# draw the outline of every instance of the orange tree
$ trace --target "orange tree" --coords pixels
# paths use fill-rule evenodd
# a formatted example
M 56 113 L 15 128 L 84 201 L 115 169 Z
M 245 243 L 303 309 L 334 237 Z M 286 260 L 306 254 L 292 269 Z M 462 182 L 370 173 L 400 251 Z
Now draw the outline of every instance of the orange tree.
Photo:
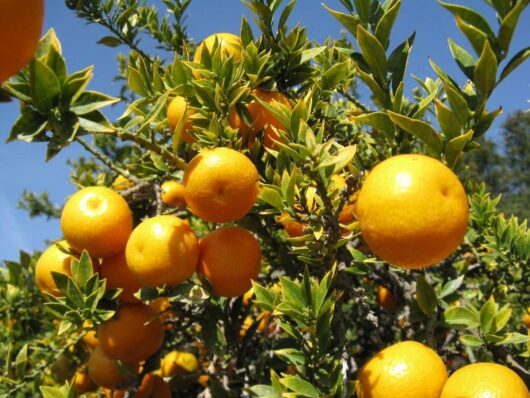
M 161 15 L 156 7 L 140 0 L 65 0 L 79 18 L 108 28 L 103 45 L 127 45 L 130 51 L 118 59 L 121 98 L 87 90 L 93 67 L 70 73 L 53 29 L 44 35 L 30 64 L 1 86 L 3 98 L 21 101 L 21 113 L 7 139 L 47 143 L 47 160 L 77 141 L 90 155 L 72 163 L 72 182 L 81 189 L 63 208 L 52 204 L 46 195 L 25 194 L 24 205 L 32 215 L 62 216 L 63 237 L 42 255 L 21 253 L 19 262 L 7 261 L 0 274 L 1 396 L 14 397 L 136 396 L 217 397 L 456 397 L 462 383 L 469 389 L 468 397 L 504 390 L 504 397 L 526 397 L 530 384 L 529 335 L 523 321 L 530 303 L 530 238 L 526 223 L 497 213 L 498 198 L 491 197 L 482 185 L 455 177 L 467 152 L 472 151 L 502 110 L 486 106 L 496 87 L 530 55 L 530 49 L 509 49 L 512 35 L 529 0 L 486 0 L 499 25 L 495 28 L 477 11 L 462 5 L 441 2 L 469 43 L 460 45 L 450 39 L 450 53 L 468 81 L 449 75 L 432 60 L 433 78 L 418 79 L 413 98 L 405 95 L 404 78 L 415 35 L 391 47 L 391 31 L 402 1 L 342 0 L 343 10 L 327 9 L 350 36 L 321 43 L 310 42 L 303 27 L 288 27 L 289 16 L 297 1 L 245 0 L 258 29 L 254 31 L 243 17 L 239 35 L 214 33 L 201 46 L 189 40 L 183 21 L 190 0 L 163 0 L 169 15 Z M 138 44 L 141 35 L 148 35 L 170 54 L 170 62 L 144 52 Z M 120 101 L 127 109 L 116 121 L 109 121 L 101 110 Z M 372 94 L 366 104 L 359 100 L 356 85 L 364 83 Z

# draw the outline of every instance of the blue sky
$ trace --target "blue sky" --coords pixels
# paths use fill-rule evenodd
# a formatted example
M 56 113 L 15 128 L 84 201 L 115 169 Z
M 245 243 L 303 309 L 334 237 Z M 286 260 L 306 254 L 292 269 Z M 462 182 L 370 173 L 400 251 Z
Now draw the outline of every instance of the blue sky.
M 2 138 L 0 144 L 0 259 L 17 259 L 19 250 L 31 251 L 45 248 L 45 239 L 58 239 L 61 234 L 59 222 L 42 219 L 29 219 L 26 212 L 15 208 L 22 190 L 27 189 L 37 192 L 48 191 L 53 201 L 59 203 L 76 190 L 69 182 L 69 170 L 65 163 L 68 158 L 74 158 L 83 153 L 80 147 L 72 146 L 48 163 L 44 163 L 45 145 L 17 142 L 6 144 Z M 454 64 L 448 49 L 447 38 L 451 37 L 461 45 L 465 42 L 455 25 L 453 17 L 434 0 L 403 0 L 402 10 L 395 29 L 391 46 L 395 46 L 414 31 L 418 33 L 407 73 L 423 78 L 434 75 L 428 63 L 429 56 L 462 83 L 466 80 Z M 86 24 L 66 8 L 63 0 L 46 0 L 45 30 L 54 27 L 62 44 L 70 72 L 81 69 L 89 65 L 95 65 L 95 76 L 89 88 L 111 94 L 116 94 L 118 89 L 111 81 L 116 71 L 115 53 L 126 48 L 111 49 L 95 43 L 108 32 L 98 26 Z M 190 6 L 187 21 L 188 31 L 197 42 L 215 32 L 239 32 L 241 14 L 249 15 L 246 8 L 239 0 L 194 0 Z M 494 136 L 507 113 L 519 109 L 528 109 L 527 101 L 530 97 L 530 61 L 508 78 L 495 93 L 490 104 L 491 108 L 502 105 L 506 111 L 490 132 L 490 136 Z M 340 36 L 341 26 L 322 8 L 320 0 L 299 0 L 291 18 L 290 27 L 298 23 L 308 28 L 308 34 L 311 39 L 321 41 L 330 36 L 336 37 Z M 7 137 L 11 126 L 18 115 L 18 103 L 0 104 L 0 130 L 2 137 Z M 530 44 L 530 8 L 522 16 L 512 47 L 512 52 Z M 460 1 L 461 4 L 471 4 L 484 12 L 488 10 L 483 1 Z M 332 8 L 344 11 L 338 0 L 326 0 L 326 4 Z M 106 113 L 113 119 L 118 115 L 118 110 L 111 110 Z M 410 76 L 407 80 L 408 90 L 414 86 Z M 142 46 L 150 51 L 149 41 L 143 41 Z M 488 18 L 491 22 L 495 16 L 488 11 Z

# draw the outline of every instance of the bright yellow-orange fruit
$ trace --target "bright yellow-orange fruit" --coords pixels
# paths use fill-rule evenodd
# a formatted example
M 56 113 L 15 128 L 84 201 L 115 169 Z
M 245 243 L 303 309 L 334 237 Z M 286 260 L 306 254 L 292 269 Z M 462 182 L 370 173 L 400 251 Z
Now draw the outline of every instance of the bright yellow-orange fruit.
M 360 398 L 439 398 L 442 389 L 447 379 L 447 370 L 442 360 L 435 351 L 420 343 L 413 341 L 404 341 L 386 348 L 379 352 L 362 367 L 358 375 L 357 393 Z
M 186 207 L 185 194 L 185 189 L 183 185 L 178 182 L 174 180 L 169 180 L 164 182 L 161 186 L 161 196 L 162 202 L 169 206 L 178 207 Z
M 384 309 L 390 312 L 396 311 L 398 307 L 398 303 L 396 298 L 386 287 L 382 286 L 378 286 L 377 291 L 377 303 Z
M 467 196 L 457 176 L 447 167 L 436 159 L 421 155 L 412 154 L 395 156 L 384 161 L 375 167 L 367 177 L 360 192 L 357 204 L 357 214 L 363 238 L 374 253 L 384 260 L 397 266 L 412 269 L 421 268 L 435 264 L 450 255 L 462 242 L 467 230 L 469 209 Z
M 528 307 L 527 310 L 523 316 L 522 321 L 523 319 L 523 322 L 528 329 L 530 329 L 530 307 Z
M 128 205 L 124 198 L 111 189 L 99 186 L 94 186 L 82 189 L 69 198 L 64 207 L 61 218 L 61 227 L 65 238 L 72 247 L 78 251 L 87 250 L 92 257 L 110 257 L 124 250 L 133 227 L 133 217 Z
M 153 308 L 158 315 L 159 319 L 163 322 L 177 317 L 177 314 L 169 309 L 171 308 L 171 303 L 167 297 L 159 297 L 151 301 L 148 305 Z M 174 326 L 170 323 L 164 325 L 164 330 L 171 330 Z
M 140 302 L 134 295 L 142 286 L 141 284 L 130 270 L 125 256 L 125 252 L 121 252 L 111 257 L 108 257 L 103 260 L 100 269 L 100 275 L 107 280 L 107 288 L 121 288 L 122 290 L 118 298 L 121 302 L 136 303 Z
M 36 263 L 35 272 L 35 281 L 38 288 L 41 292 L 51 294 L 55 296 L 60 296 L 61 294 L 58 290 L 52 275 L 52 272 L 56 272 L 71 276 L 71 266 L 72 260 L 78 258 L 78 255 L 74 256 L 62 251 L 57 244 L 53 244 L 43 252 Z M 71 250 L 71 248 L 65 240 L 59 242 L 60 246 L 67 250 Z M 93 259 L 93 267 L 95 273 L 99 267 L 96 261 Z
M 252 285 L 251 281 L 257 279 L 259 273 L 262 254 L 259 243 L 253 235 L 241 227 L 224 227 L 211 232 L 200 240 L 200 256 L 198 272 L 206 276 L 212 284 L 214 294 L 226 297 L 233 297 L 242 295 L 249 290 Z
M 184 372 L 191 373 L 197 371 L 199 367 L 198 361 L 196 357 L 193 353 L 177 351 L 172 351 L 165 356 L 161 361 L 160 369 L 162 377 L 170 377 L 175 376 L 178 372 Z
M 79 394 L 82 394 L 87 392 L 92 391 L 98 387 L 91 381 L 86 370 L 77 370 L 75 376 L 73 383 L 74 387 Z
M 118 385 L 131 380 L 135 375 L 138 369 L 138 365 L 125 365 L 122 370 L 120 368 L 117 361 L 109 358 L 101 348 L 98 347 L 92 351 L 88 361 L 88 373 L 91 380 L 98 386 L 113 389 Z
M 101 349 L 111 358 L 128 362 L 137 362 L 145 360 L 158 351 L 163 343 L 164 333 L 162 322 L 155 316 L 156 314 L 152 308 L 143 304 L 133 304 L 125 303 L 120 306 L 115 317 L 101 324 L 98 329 L 98 337 Z
M 182 136 L 182 140 L 186 142 L 191 143 L 195 141 L 193 137 L 189 134 L 189 130 L 193 127 L 191 117 L 194 113 L 194 111 L 188 107 L 186 99 L 180 96 L 176 96 L 176 97 L 172 99 L 168 106 L 167 113 L 167 122 L 172 132 L 174 132 L 182 118 L 185 117 Z
M 112 184 L 112 188 L 117 191 L 123 191 L 133 187 L 135 184 L 131 181 L 125 177 L 121 175 L 118 175 L 114 180 Z
M 36 50 L 42 29 L 44 16 L 44 0 L 0 0 L 0 84 L 16 73 L 30 62 Z
M 138 389 L 132 398 L 171 398 L 171 389 L 169 385 L 159 376 L 153 373 L 149 373 L 144 376 L 141 384 Z
M 264 128 L 264 145 L 268 148 L 274 148 L 274 141 L 280 140 L 280 137 L 274 129 L 285 130 L 285 127 L 275 118 L 273 114 L 258 101 L 258 99 L 273 107 L 280 104 L 292 109 L 292 106 L 288 98 L 283 93 L 272 91 L 267 91 L 259 89 L 255 89 L 252 94 L 255 99 L 245 106 L 248 111 L 251 118 L 252 123 L 249 127 L 238 114 L 236 108 L 232 107 L 229 112 L 228 120 L 231 127 L 239 129 L 241 134 L 245 136 L 249 135 L 248 140 L 250 146 L 252 145 L 258 132 Z
M 186 201 L 190 211 L 204 220 L 209 222 L 224 223 L 241 219 L 251 210 L 257 198 L 259 186 L 258 185 L 259 177 L 257 169 L 251 161 L 241 153 L 232 149 L 220 147 L 203 151 L 194 157 L 188 165 L 184 173 L 183 184 L 185 188 Z
M 475 363 L 461 368 L 451 375 L 447 381 L 441 393 L 440 398 L 529 398 L 530 394 L 523 380 L 513 371 L 507 367 L 493 363 Z
M 89 320 L 85 320 L 83 323 L 83 328 L 86 329 L 92 329 L 92 330 L 87 331 L 84 337 L 83 336 L 83 341 L 87 347 L 92 349 L 96 348 L 99 344 L 99 341 L 96 335 L 96 331 L 94 330 L 93 330 L 93 324 Z
M 206 48 L 211 54 L 214 48 L 215 43 L 217 43 L 221 50 L 221 57 L 224 58 L 231 56 L 236 60 L 241 60 L 241 47 L 242 45 L 240 37 L 234 34 L 228 33 L 216 33 L 208 37 L 202 42 L 198 46 L 193 59 L 193 62 L 197 63 L 201 63 L 203 47 Z
M 306 234 L 305 230 L 307 226 L 307 224 L 289 220 L 289 216 L 287 213 L 283 213 L 276 217 L 276 221 L 282 224 L 287 235 L 292 238 L 300 237 Z
M 135 228 L 127 244 L 126 253 L 127 264 L 135 277 L 145 286 L 154 287 L 165 285 L 176 286 L 190 277 L 197 267 L 199 252 L 198 240 L 189 225 L 178 217 L 163 215 L 150 218 L 144 221 Z

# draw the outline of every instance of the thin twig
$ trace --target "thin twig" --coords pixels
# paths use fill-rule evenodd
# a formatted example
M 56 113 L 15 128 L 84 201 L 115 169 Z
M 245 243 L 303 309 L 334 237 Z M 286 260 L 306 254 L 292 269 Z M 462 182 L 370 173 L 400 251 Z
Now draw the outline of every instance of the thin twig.
M 184 171 L 187 165 L 185 161 L 179 157 L 173 154 L 169 151 L 160 147 L 156 144 L 141 137 L 130 133 L 120 132 L 119 135 L 123 140 L 127 140 L 135 143 L 159 155 L 167 162 L 171 165 L 176 167 Z

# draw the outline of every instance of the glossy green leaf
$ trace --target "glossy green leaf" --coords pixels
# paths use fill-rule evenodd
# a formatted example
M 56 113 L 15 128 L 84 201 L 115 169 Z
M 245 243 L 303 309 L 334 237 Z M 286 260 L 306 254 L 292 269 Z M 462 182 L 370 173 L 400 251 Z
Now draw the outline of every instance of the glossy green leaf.
M 470 116 L 470 110 L 466 100 L 461 91 L 448 82 L 444 80 L 444 87 L 448 102 L 449 102 L 451 109 L 461 125 L 465 125 L 468 121 Z
M 475 68 L 474 77 L 474 82 L 478 91 L 488 96 L 490 95 L 496 83 L 497 67 L 497 59 L 488 41 L 485 41 L 483 50 Z
M 476 64 L 476 61 L 472 55 L 453 41 L 452 39 L 449 39 L 449 44 L 451 52 L 453 56 L 459 67 L 466 76 L 470 79 L 474 79 L 474 72 Z
M 464 326 L 467 328 L 473 328 L 477 327 L 480 323 L 479 316 L 471 310 L 465 307 L 459 306 L 455 306 L 447 309 L 444 313 L 444 322 L 449 325 L 456 327 L 460 326 Z
M 72 278 L 77 285 L 82 288 L 93 274 L 93 268 L 92 261 L 87 251 L 83 251 L 79 260 L 72 261 L 71 270 L 72 274 Z
M 87 114 L 96 110 L 116 103 L 120 101 L 120 98 L 115 98 L 99 92 L 91 91 L 84 91 L 79 97 L 76 101 L 70 108 L 70 110 L 78 115 L 83 115 Z
M 321 395 L 317 388 L 307 381 L 302 379 L 298 376 L 290 376 L 279 379 L 280 383 L 290 390 L 294 392 L 300 397 L 317 398 L 321 397 Z
M 464 279 L 464 275 L 461 276 L 455 279 L 451 280 L 444 284 L 438 296 L 441 299 L 446 297 L 452 294 L 458 290 L 462 284 Z
M 61 90 L 61 85 L 55 73 L 43 62 L 38 59 L 34 59 L 30 65 L 30 89 L 33 102 L 38 111 L 43 114 L 49 114 L 57 103 Z
M 118 38 L 114 36 L 106 36 L 102 38 L 96 43 L 112 48 L 114 48 L 119 46 L 124 43 Z
M 501 310 L 494 316 L 493 323 L 492 322 L 491 332 L 493 333 L 497 333 L 503 329 L 506 325 L 508 322 L 510 318 L 512 313 L 512 309 L 510 308 L 505 308 Z
M 514 332 L 515 333 L 509 333 L 500 341 L 495 344 L 497 345 L 521 344 L 525 343 L 530 342 L 530 336 Z
M 372 1 L 370 0 L 354 0 L 354 2 L 355 8 L 360 19 L 364 24 L 366 24 L 371 20 L 372 14 Z
M 462 135 L 456 137 L 450 140 L 447 144 L 445 151 L 445 156 L 447 160 L 449 167 L 454 168 L 458 163 L 461 159 L 463 151 L 467 143 L 473 139 L 474 134 L 473 130 L 469 130 L 468 132 Z
M 393 138 L 395 134 L 395 129 L 394 125 L 386 112 L 373 112 L 363 114 L 353 117 L 354 121 L 359 123 L 366 124 L 384 133 L 388 138 Z
M 44 132 L 47 124 L 47 118 L 39 112 L 29 109 L 23 111 L 14 124 L 8 137 L 7 142 L 10 142 L 16 139 L 28 142 L 32 141 L 36 138 L 43 132 Z
M 428 316 L 432 316 L 436 313 L 437 303 L 437 299 L 435 291 L 433 287 L 429 285 L 424 276 L 420 275 L 417 279 L 416 284 L 416 299 L 419 307 L 424 314 Z
M 371 91 L 374 98 L 375 103 L 384 108 L 387 103 L 387 96 L 386 91 L 382 89 L 378 82 L 372 77 L 372 75 L 365 72 L 360 68 L 358 68 L 357 73 L 361 79 L 368 87 Z
M 448 108 L 441 100 L 435 99 L 435 106 L 436 118 L 439 124 L 442 131 L 447 138 L 451 139 L 459 136 L 462 128 L 462 126 L 453 111 Z
M 499 29 L 498 39 L 499 47 L 506 53 L 508 52 L 512 40 L 513 34 L 518 23 L 521 14 L 526 6 L 522 1 L 518 1 L 515 5 L 507 15 L 502 19 L 500 28 Z
M 406 69 L 407 69 L 409 57 L 415 38 L 416 33 L 414 32 L 409 38 L 395 48 L 391 53 L 388 59 L 388 71 L 390 72 L 392 80 L 392 87 L 395 93 L 404 78 Z
M 460 17 L 464 21 L 477 29 L 481 31 L 487 36 L 495 36 L 494 32 L 489 25 L 487 21 L 481 14 L 474 10 L 470 8 L 463 6 L 455 4 L 446 3 L 441 1 L 437 1 L 449 11 L 456 17 Z
M 482 307 L 480 311 L 480 321 L 482 332 L 486 334 L 490 333 L 493 320 L 496 314 L 497 306 L 492 295 L 488 300 Z
M 281 194 L 275 189 L 271 187 L 262 187 L 259 192 L 259 200 L 260 200 L 270 205 L 280 211 L 283 211 L 283 206 Z
M 141 96 L 146 97 L 148 94 L 147 88 L 145 84 L 144 79 L 138 70 L 130 66 L 129 65 L 128 72 L 128 85 L 131 90 L 135 93 Z
M 484 342 L 480 337 L 473 335 L 461 335 L 459 339 L 462 343 L 468 346 L 474 347 L 478 347 L 483 346 Z
M 374 36 L 360 25 L 357 28 L 357 40 L 363 56 L 371 71 L 375 79 L 380 83 L 385 82 L 386 81 L 387 67 L 387 60 L 384 48 L 375 36 Z
M 101 111 L 97 110 L 90 113 L 86 114 L 79 118 L 79 124 L 81 128 L 88 132 L 95 133 L 112 133 L 116 131 L 114 127 Z
M 401 4 L 401 0 L 399 0 L 394 2 L 390 8 L 385 12 L 377 24 L 375 31 L 375 36 L 385 49 L 387 49 L 390 41 L 390 35 L 395 22 L 399 12 Z
M 518 52 L 515 56 L 513 56 L 504 68 L 501 73 L 499 81 L 503 80 L 528 58 L 530 57 L 530 46 Z
M 435 153 L 439 154 L 441 153 L 442 145 L 441 140 L 435 129 L 429 124 L 420 120 L 416 120 L 387 110 L 388 115 L 393 122 L 405 131 L 421 140 L 425 144 L 431 148 Z
M 457 25 L 462 32 L 466 37 L 470 43 L 477 55 L 480 55 L 484 46 L 484 43 L 488 40 L 488 36 L 482 31 L 473 26 L 468 24 L 459 17 L 457 15 L 456 20 Z
M 345 28 L 355 37 L 357 37 L 357 28 L 361 22 L 358 16 L 354 15 L 350 15 L 333 10 L 324 4 L 323 3 L 323 7 L 340 22 L 343 26 Z

